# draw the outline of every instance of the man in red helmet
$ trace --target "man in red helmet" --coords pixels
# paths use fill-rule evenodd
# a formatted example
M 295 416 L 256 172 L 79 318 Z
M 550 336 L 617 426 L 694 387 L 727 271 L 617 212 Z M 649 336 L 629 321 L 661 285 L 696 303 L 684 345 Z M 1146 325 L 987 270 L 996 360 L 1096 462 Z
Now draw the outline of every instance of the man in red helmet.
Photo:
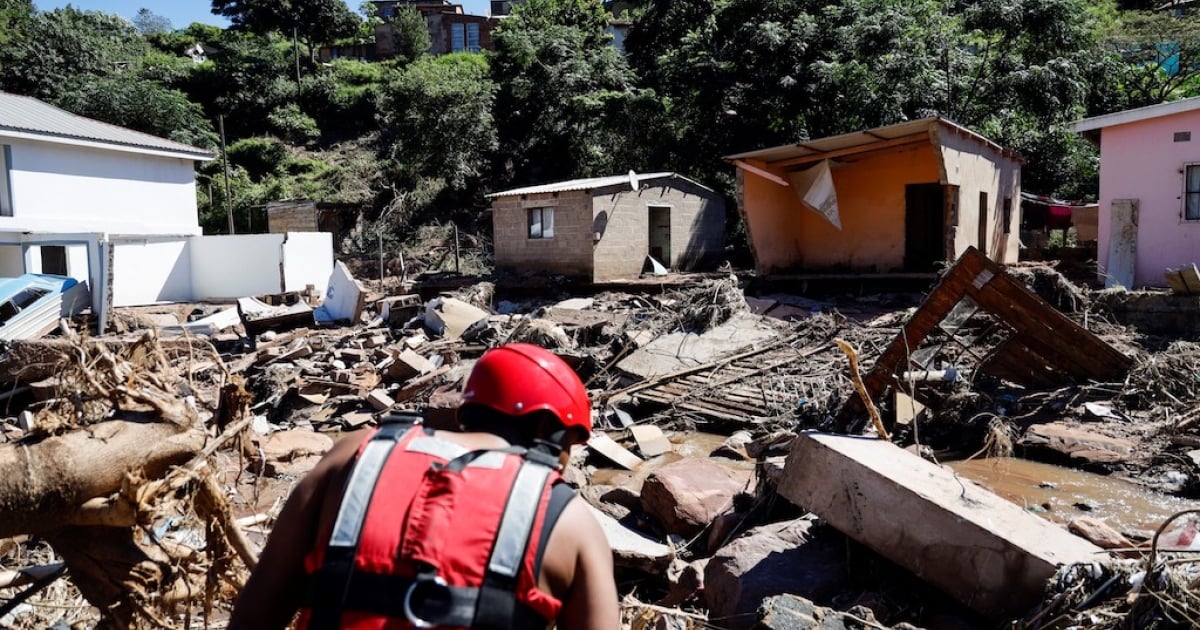
M 347 438 L 338 443 L 294 489 L 234 610 L 230 628 L 283 628 L 301 611 L 298 628 L 543 628 L 547 627 L 613 629 L 620 623 L 610 548 L 598 523 L 558 475 L 571 446 L 586 441 L 591 429 L 590 403 L 581 380 L 560 358 L 534 345 L 512 344 L 485 352 L 468 377 L 458 418 L 465 432 L 430 431 L 410 416 L 393 415 L 363 439 Z

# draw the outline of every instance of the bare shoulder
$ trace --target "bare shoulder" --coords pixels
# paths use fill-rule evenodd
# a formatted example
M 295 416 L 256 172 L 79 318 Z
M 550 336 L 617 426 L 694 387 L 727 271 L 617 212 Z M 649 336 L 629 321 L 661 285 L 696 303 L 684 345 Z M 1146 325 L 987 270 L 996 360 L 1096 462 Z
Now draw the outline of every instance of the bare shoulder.
M 611 549 L 603 530 L 584 500 L 578 496 L 568 504 L 551 534 L 543 570 L 545 577 L 549 579 L 551 592 L 565 604 L 558 620 L 559 628 L 610 629 L 619 626 L 619 615 Z

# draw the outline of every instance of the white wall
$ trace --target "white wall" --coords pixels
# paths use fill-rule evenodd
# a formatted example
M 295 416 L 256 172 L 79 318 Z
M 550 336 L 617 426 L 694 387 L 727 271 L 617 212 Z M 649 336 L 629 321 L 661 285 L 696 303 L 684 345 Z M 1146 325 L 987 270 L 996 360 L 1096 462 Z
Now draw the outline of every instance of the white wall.
M 24 140 L 11 140 L 10 184 L 13 198 L 13 217 L 0 217 L 0 230 L 55 232 L 103 232 L 129 234 L 191 235 L 200 233 L 196 201 L 194 160 L 164 157 Z
M 126 306 L 175 301 L 190 301 L 192 297 L 192 266 L 188 251 L 188 241 L 183 238 L 167 239 L 113 240 L 113 306 Z
M 232 299 L 242 297 L 302 290 L 309 284 L 314 284 L 318 292 L 324 293 L 333 265 L 332 235 L 328 233 L 287 233 L 283 234 L 224 235 L 193 237 L 189 238 L 191 262 L 193 271 L 192 282 L 193 299 L 202 300 Z
M 308 284 L 314 284 L 317 295 L 324 295 L 334 266 L 332 246 L 332 234 L 323 232 L 290 232 L 285 234 L 286 239 L 283 246 L 285 291 L 303 291 Z

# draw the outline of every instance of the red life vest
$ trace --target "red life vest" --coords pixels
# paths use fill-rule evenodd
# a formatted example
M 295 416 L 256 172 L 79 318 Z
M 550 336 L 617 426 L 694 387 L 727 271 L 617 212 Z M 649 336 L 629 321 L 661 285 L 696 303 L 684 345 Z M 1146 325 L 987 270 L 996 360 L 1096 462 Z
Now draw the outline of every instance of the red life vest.
M 502 451 L 467 451 L 458 445 L 434 437 L 433 432 L 413 424 L 414 416 L 383 424 L 360 447 L 333 526 L 304 560 L 310 587 L 298 628 L 316 630 L 339 628 L 374 630 L 409 628 L 545 628 L 557 618 L 562 603 L 537 587 L 541 560 L 554 522 L 575 493 L 561 481 L 557 460 L 548 454 L 516 448 Z

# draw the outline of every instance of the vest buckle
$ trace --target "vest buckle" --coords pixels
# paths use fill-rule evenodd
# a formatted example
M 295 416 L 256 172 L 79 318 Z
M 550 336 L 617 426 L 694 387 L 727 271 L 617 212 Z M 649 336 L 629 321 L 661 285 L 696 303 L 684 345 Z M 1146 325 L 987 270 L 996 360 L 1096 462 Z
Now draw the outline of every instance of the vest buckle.
M 440 620 L 446 618 L 452 609 L 453 601 L 453 594 L 446 581 L 437 574 L 419 576 L 412 581 L 404 596 L 403 605 L 405 617 L 415 628 L 433 628 L 440 625 Z

